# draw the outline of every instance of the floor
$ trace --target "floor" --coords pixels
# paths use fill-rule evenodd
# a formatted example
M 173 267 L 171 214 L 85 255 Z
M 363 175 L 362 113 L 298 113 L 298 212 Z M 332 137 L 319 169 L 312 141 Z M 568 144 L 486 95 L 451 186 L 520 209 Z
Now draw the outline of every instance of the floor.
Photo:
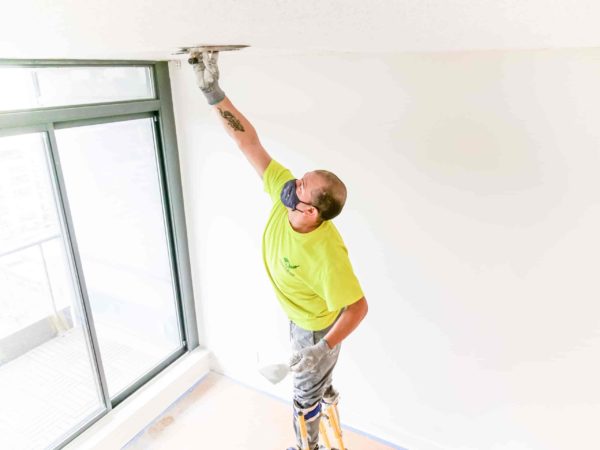
M 125 450 L 156 450 L 161 449 L 192 450 L 284 450 L 294 443 L 294 438 L 291 419 L 291 406 L 285 402 L 240 384 L 224 376 L 211 372 L 191 391 L 177 402 L 140 434 L 125 446 Z M 344 428 L 343 436 L 345 446 L 351 450 L 395 450 L 393 446 L 385 444 L 353 431 Z M 343 422 L 343 405 L 339 413 Z M 330 438 L 333 445 L 333 434 Z

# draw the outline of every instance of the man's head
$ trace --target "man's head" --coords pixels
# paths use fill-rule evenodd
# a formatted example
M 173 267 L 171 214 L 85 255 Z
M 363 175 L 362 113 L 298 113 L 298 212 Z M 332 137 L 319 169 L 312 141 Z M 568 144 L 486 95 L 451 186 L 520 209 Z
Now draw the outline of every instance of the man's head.
M 309 181 L 312 205 L 318 209 L 321 220 L 328 220 L 332 219 L 341 213 L 347 197 L 347 192 L 346 187 L 342 181 L 333 173 L 325 170 L 315 170 L 309 178 L 313 178 L 314 182 Z
M 319 223 L 323 221 L 332 219 L 340 213 L 346 201 L 347 193 L 344 183 L 334 174 L 325 170 L 316 170 L 305 174 L 301 179 L 293 180 L 295 187 L 295 194 L 300 202 L 296 206 L 295 211 L 301 213 L 309 222 Z M 287 186 L 288 190 L 288 198 L 294 196 L 291 191 L 294 186 L 291 183 Z M 288 205 L 295 203 L 292 201 L 284 202 Z M 284 190 L 281 197 L 285 196 L 286 187 Z

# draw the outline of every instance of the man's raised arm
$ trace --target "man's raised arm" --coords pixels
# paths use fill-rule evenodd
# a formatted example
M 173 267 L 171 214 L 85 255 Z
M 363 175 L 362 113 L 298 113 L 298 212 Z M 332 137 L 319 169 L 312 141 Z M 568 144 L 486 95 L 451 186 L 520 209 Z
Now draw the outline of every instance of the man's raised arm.
M 238 111 L 226 96 L 222 101 L 217 104 L 213 105 L 213 109 L 217 111 L 221 122 L 229 134 L 235 141 L 246 157 L 261 177 L 272 159 L 263 147 L 254 128 L 243 115 Z
M 219 72 L 217 64 L 218 52 L 204 52 L 193 55 L 190 61 L 193 65 L 199 87 L 205 95 L 209 103 L 218 114 L 221 123 L 232 138 L 261 177 L 272 159 L 263 147 L 254 128 L 243 115 L 237 110 L 218 85 Z

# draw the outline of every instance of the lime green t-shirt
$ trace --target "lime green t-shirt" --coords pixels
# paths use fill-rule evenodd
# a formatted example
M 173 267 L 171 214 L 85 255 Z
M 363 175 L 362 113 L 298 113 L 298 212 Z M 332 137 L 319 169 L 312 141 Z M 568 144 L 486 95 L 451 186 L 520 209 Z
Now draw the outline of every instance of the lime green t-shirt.
M 279 198 L 284 183 L 294 178 L 289 170 L 272 160 L 263 174 L 264 189 L 271 197 L 273 205 L 263 236 L 263 260 L 277 297 L 289 319 L 302 328 L 314 331 L 326 328 L 334 321 L 341 309 L 361 299 L 364 295 L 352 268 L 345 245 L 337 229 L 331 221 L 325 221 L 316 229 L 308 233 L 299 233 L 294 230 L 288 220 L 288 211 Z

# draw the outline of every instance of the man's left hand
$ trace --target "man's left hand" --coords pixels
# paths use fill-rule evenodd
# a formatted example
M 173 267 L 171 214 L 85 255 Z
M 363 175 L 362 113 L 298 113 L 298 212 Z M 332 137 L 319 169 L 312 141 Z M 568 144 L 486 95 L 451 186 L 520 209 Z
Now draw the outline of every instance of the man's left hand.
M 290 370 L 294 372 L 304 372 L 313 370 L 324 356 L 331 351 L 327 342 L 325 339 L 321 339 L 317 344 L 303 349 L 293 354 L 290 360 Z

